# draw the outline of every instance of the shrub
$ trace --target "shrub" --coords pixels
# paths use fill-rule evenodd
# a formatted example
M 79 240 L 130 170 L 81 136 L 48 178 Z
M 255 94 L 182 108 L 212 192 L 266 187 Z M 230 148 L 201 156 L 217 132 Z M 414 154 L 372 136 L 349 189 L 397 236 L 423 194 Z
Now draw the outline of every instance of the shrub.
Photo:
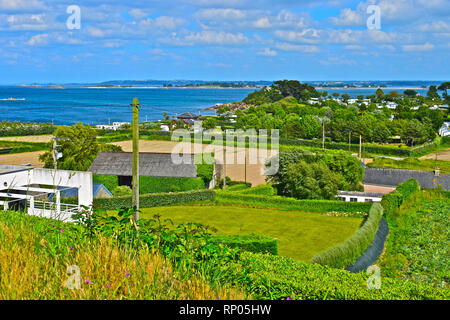
M 215 200 L 219 203 L 251 206 L 260 207 L 267 207 L 288 209 L 319 212 L 342 212 L 357 216 L 361 216 L 365 213 L 368 213 L 372 204 L 363 202 L 348 202 L 333 200 L 301 200 L 279 196 L 253 195 L 243 194 L 239 192 L 230 192 L 218 190 L 216 194 Z
M 126 186 L 119 186 L 115 188 L 112 193 L 113 193 L 115 197 L 126 196 L 128 196 L 132 194 L 132 191 L 130 187 Z
M 227 176 L 226 179 L 226 186 L 227 188 L 233 186 L 237 185 L 241 185 L 243 184 L 250 188 L 252 184 L 247 182 L 239 181 L 232 181 L 230 177 Z M 221 178 L 219 184 L 215 187 L 219 188 L 223 186 L 223 178 Z
M 247 235 L 235 235 L 219 236 L 215 236 L 213 239 L 214 242 L 222 244 L 232 248 L 238 248 L 242 250 L 251 252 L 260 253 L 269 253 L 274 255 L 278 255 L 278 245 L 277 240 L 272 238 L 260 235 L 254 234 Z
M 172 193 L 159 193 L 140 195 L 140 208 L 147 208 L 192 202 L 201 201 L 213 201 L 215 192 L 213 190 L 200 190 L 194 191 Z M 127 197 L 104 198 L 94 199 L 94 206 L 106 210 L 116 210 L 119 208 L 132 208 L 132 196 L 125 196 Z
M 382 199 L 381 204 L 383 207 L 385 216 L 394 216 L 398 215 L 399 209 L 403 202 L 411 197 L 415 193 L 420 190 L 420 185 L 415 179 L 411 179 L 407 181 L 398 185 L 397 189 L 388 194 L 385 194 Z
M 312 259 L 312 263 L 318 263 L 316 264 L 326 265 L 337 268 L 344 268 L 354 263 L 358 257 L 362 255 L 371 244 L 379 227 L 379 223 L 383 214 L 383 207 L 378 203 L 374 203 L 370 211 L 367 219 L 359 230 L 349 239 L 343 243 L 318 254 Z
M 380 290 L 369 289 L 367 285 L 369 276 L 366 272 L 353 274 L 347 271 L 314 264 L 313 265 L 278 256 L 258 254 L 247 252 L 241 254 L 239 262 L 229 267 L 226 277 L 227 282 L 233 285 L 243 286 L 248 294 L 252 295 L 256 299 L 266 299 L 277 300 L 282 299 L 317 300 L 359 300 L 366 299 L 393 300 L 450 299 L 449 289 L 437 289 L 411 281 L 399 280 L 383 277 Z

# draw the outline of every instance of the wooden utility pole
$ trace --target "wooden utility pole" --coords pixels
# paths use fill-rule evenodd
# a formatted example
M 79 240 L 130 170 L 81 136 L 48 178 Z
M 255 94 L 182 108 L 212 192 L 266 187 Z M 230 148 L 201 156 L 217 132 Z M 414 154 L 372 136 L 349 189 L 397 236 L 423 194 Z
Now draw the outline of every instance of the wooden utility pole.
M 133 215 L 133 219 L 135 222 L 139 220 L 139 211 L 138 213 L 139 207 L 139 100 L 135 97 L 132 104 L 133 114 L 132 132 L 133 138 L 133 156 L 132 179 L 132 205 L 136 210 L 135 214 Z
M 245 183 L 247 183 L 247 148 L 245 148 L 244 152 L 245 164 L 245 168 L 244 172 L 245 178 Z
M 226 149 L 224 145 L 223 147 L 223 171 L 224 175 L 223 180 L 223 190 L 226 190 Z

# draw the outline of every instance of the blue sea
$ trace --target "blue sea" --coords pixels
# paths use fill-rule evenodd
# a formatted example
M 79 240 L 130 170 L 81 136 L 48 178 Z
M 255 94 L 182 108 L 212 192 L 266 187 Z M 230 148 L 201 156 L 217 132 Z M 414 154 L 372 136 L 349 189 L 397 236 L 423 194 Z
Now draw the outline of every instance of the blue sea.
M 163 112 L 172 115 L 188 112 L 205 115 L 214 114 L 214 111 L 204 111 L 203 109 L 216 105 L 214 104 L 240 101 L 256 89 L 155 89 L 140 88 L 104 89 L 70 88 L 60 89 L 5 86 L 0 88 L 0 99 L 15 98 L 25 98 L 25 101 L 0 101 L 0 120 L 45 123 L 53 123 L 57 125 L 68 125 L 80 122 L 93 125 L 118 121 L 123 122 L 131 122 L 132 112 L 130 105 L 134 97 L 140 98 L 140 121 L 150 121 L 163 119 Z M 335 92 L 349 93 L 351 97 L 356 97 L 361 94 L 365 95 L 374 94 L 377 89 L 345 89 L 333 90 L 329 89 L 328 94 Z M 426 94 L 426 90 L 416 90 L 422 94 Z M 383 89 L 386 94 L 391 89 Z

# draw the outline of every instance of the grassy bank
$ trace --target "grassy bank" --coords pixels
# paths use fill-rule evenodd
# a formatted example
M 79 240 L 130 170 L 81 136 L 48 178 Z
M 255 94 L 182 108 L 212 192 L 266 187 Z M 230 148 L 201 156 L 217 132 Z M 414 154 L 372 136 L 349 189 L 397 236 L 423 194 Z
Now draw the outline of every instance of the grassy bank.
M 415 170 L 434 171 L 438 166 L 440 169 L 442 174 L 450 174 L 450 162 L 448 161 L 428 159 L 424 160 L 420 160 L 416 158 L 408 158 L 401 160 L 395 160 L 388 158 L 375 158 L 372 162 L 368 164 L 368 167 L 377 168 L 387 168 L 398 169 Z
M 244 295 L 240 291 L 212 288 L 202 277 L 187 276 L 180 272 L 160 254 L 143 247 L 134 249 L 121 246 L 111 238 L 102 236 L 91 239 L 84 238 L 80 229 L 75 225 L 27 216 L 14 212 L 0 212 L 0 270 L 3 270 L 0 279 L 0 299 L 41 299 L 50 300 L 83 299 L 107 300 L 118 299 L 218 299 L 243 299 Z M 66 284 L 69 278 L 68 271 L 70 266 L 78 266 L 80 273 L 80 289 L 69 289 Z

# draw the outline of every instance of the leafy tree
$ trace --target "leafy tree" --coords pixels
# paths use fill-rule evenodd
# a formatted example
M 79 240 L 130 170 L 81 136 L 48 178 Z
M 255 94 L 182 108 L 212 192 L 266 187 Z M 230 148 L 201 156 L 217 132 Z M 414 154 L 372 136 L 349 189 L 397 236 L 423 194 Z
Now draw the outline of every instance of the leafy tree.
M 339 189 L 343 184 L 342 176 L 332 171 L 322 162 L 314 163 L 308 163 L 304 161 L 300 161 L 297 163 L 289 166 L 286 173 L 285 180 L 287 195 L 299 199 L 334 199 Z
M 437 91 L 437 87 L 435 85 L 431 85 L 427 93 L 427 97 L 430 99 L 435 100 L 439 100 L 440 98 L 439 93 Z
M 202 125 L 204 129 L 205 128 L 207 130 L 216 128 L 217 124 L 217 119 L 213 117 L 208 117 L 203 121 Z
M 378 99 L 380 99 L 384 97 L 384 93 L 382 89 L 380 88 L 379 87 L 376 91 L 376 95 Z
M 404 91 L 404 95 L 411 97 L 413 97 L 417 96 L 418 92 L 414 90 L 409 89 Z
M 319 122 L 314 116 L 310 115 L 304 115 L 300 120 L 300 124 L 302 132 L 302 137 L 308 139 L 317 138 L 319 135 L 321 127 Z
M 54 136 L 58 138 L 57 142 L 63 155 L 61 159 L 58 159 L 57 164 L 58 169 L 68 170 L 83 171 L 87 170 L 99 152 L 99 145 L 96 139 L 97 135 L 96 130 L 90 127 L 89 125 L 85 126 L 81 123 L 79 123 L 68 127 L 60 127 L 55 131 Z M 45 163 L 44 168 L 54 168 L 53 155 L 53 145 L 49 144 L 49 150 L 40 156 L 40 160 Z
M 342 93 L 342 98 L 343 102 L 348 102 L 349 98 L 350 100 L 350 95 L 346 93 L 344 93 L 343 95 Z

